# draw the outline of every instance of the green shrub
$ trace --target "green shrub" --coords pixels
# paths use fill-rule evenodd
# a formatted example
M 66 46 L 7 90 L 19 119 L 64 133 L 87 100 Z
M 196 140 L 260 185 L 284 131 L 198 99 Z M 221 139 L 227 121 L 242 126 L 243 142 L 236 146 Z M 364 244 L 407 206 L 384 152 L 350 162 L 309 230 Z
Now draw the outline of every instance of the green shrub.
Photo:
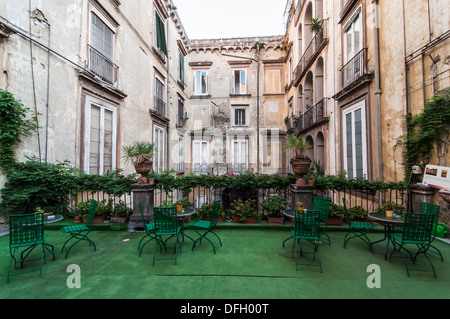
M 286 207 L 288 204 L 284 197 L 276 195 L 265 199 L 262 203 L 261 206 L 263 210 L 263 212 L 267 214 L 267 216 L 272 217 L 283 217 L 283 211 Z

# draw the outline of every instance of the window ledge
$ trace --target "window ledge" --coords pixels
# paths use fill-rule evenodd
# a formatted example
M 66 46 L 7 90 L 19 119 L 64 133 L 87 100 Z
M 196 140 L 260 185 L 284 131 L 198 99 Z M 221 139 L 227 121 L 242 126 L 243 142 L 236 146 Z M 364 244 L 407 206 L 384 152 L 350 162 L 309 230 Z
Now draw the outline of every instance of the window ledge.
M 247 93 L 245 94 L 230 94 L 231 99 L 232 98 L 247 97 L 251 97 L 251 94 Z

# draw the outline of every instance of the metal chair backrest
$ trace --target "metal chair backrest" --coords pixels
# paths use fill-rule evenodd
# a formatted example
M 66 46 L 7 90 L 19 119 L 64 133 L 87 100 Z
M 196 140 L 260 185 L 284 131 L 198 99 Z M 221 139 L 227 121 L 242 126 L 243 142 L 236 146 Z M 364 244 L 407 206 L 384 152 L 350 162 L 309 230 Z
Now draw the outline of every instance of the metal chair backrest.
M 319 215 L 321 220 L 327 220 L 328 218 L 331 200 L 329 198 L 325 198 L 316 196 L 315 195 L 313 199 L 312 210 L 316 210 L 319 211 Z
M 34 213 L 30 214 L 10 215 L 9 217 L 10 247 L 18 247 L 32 245 L 44 241 L 44 228 L 43 213 Z
M 91 200 L 89 211 L 86 220 L 86 224 L 90 230 L 92 227 L 93 221 L 96 211 L 98 203 L 96 200 Z
M 221 201 L 219 200 L 215 200 L 213 203 L 212 209 L 210 217 L 210 227 L 211 229 L 216 226 L 219 215 L 220 209 L 220 205 Z
M 422 202 L 420 208 L 420 212 L 421 214 L 425 213 L 434 214 L 435 216 L 433 231 L 434 229 L 434 232 L 437 226 L 440 210 L 440 206 L 438 205 L 433 204 L 424 202 Z
M 345 217 L 347 224 L 350 225 L 350 220 L 346 205 L 345 200 L 345 198 L 342 198 L 343 205 Z
M 434 224 L 435 215 L 432 213 L 406 213 L 405 217 L 405 221 L 403 227 L 403 241 L 426 241 L 430 242 L 433 228 Z
M 178 226 L 177 219 L 177 215 L 176 206 L 172 207 L 154 207 L 154 219 L 155 227 L 159 233 L 172 233 L 176 232 Z
M 320 213 L 319 211 L 311 210 L 305 210 L 301 211 L 296 209 L 295 212 L 294 234 L 297 236 L 318 237 L 320 234 L 320 218 L 319 220 Z

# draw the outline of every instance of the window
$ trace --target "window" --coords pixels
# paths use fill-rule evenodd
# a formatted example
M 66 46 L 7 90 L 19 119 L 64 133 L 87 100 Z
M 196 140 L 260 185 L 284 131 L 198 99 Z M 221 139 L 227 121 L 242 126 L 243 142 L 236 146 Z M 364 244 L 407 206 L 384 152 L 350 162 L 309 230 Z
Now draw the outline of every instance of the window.
M 91 13 L 89 47 L 89 69 L 104 80 L 112 84 L 114 83 L 114 72 L 115 66 L 113 62 L 114 33 L 95 13 Z
M 273 66 L 269 67 L 265 67 L 265 84 L 264 82 L 265 87 L 264 90 L 266 94 L 276 94 L 283 93 L 282 88 L 282 66 L 277 67 Z
M 194 94 L 197 95 L 204 95 L 208 94 L 208 71 L 206 70 L 198 70 L 194 71 Z
M 248 115 L 247 108 L 242 106 L 238 106 L 236 107 L 232 107 L 232 117 L 231 122 L 232 120 L 232 126 L 248 126 Z
M 184 141 L 183 136 L 179 136 L 178 139 L 178 155 L 177 170 L 179 173 L 184 172 Z
M 198 175 L 205 174 L 209 174 L 209 155 L 208 142 L 206 141 L 193 141 L 193 149 L 192 158 L 193 172 Z
M 182 53 L 179 53 L 179 81 L 182 83 L 184 83 L 184 57 Z
M 85 115 L 86 128 L 84 140 L 84 170 L 90 174 L 102 174 L 110 172 L 116 168 L 116 159 L 114 155 L 116 152 L 116 125 L 117 121 L 116 116 L 117 111 L 115 107 L 93 97 L 86 96 Z
M 153 163 L 153 169 L 155 172 L 159 172 L 164 170 L 164 128 L 156 125 L 154 125 L 153 134 L 153 142 L 157 149 L 156 153 L 154 154 Z
M 184 111 L 184 100 L 180 98 L 178 100 L 178 110 L 177 123 L 177 127 L 183 127 L 185 122 Z
M 357 9 L 357 10 L 349 20 L 344 26 L 344 63 L 346 63 L 354 57 L 358 53 L 362 50 L 362 42 L 363 44 L 362 35 L 362 26 L 361 11 L 361 7 Z
M 248 170 L 248 141 L 246 140 L 233 140 L 232 151 L 232 168 L 233 174 L 239 174 L 243 173 Z
M 343 139 L 344 169 L 346 170 L 349 179 L 354 178 L 361 178 L 367 175 L 367 156 L 366 133 L 365 102 L 363 101 L 354 105 L 343 111 Z
M 241 70 L 233 70 L 233 94 L 247 94 L 247 70 L 243 69 L 239 69 Z
M 166 112 L 165 111 L 165 106 L 164 95 L 165 87 L 164 83 L 161 79 L 156 76 L 155 77 L 155 85 L 154 106 L 154 111 L 158 112 L 160 114 L 165 116 Z
M 155 39 L 154 39 L 156 46 L 156 48 L 163 52 L 167 57 L 166 35 L 165 37 L 165 25 L 163 21 L 157 11 L 155 11 L 155 20 L 154 29 Z

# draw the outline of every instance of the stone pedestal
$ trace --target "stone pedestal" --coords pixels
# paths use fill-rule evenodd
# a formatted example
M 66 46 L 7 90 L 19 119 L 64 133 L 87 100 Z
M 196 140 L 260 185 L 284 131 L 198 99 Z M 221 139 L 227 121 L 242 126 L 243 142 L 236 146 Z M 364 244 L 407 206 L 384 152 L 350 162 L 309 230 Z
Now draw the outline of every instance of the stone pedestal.
M 139 201 L 141 204 L 142 210 L 146 223 L 150 223 L 153 219 L 154 197 L 154 184 L 136 184 L 131 184 L 131 190 L 133 197 L 133 213 L 130 217 L 130 219 L 127 230 L 131 232 L 138 231 L 143 231 L 144 227 L 141 215 L 139 205 Z
M 314 186 L 306 185 L 302 185 L 292 184 L 290 185 L 291 197 L 291 208 L 296 208 L 297 206 L 296 202 L 303 202 L 305 210 L 306 209 L 312 209 L 312 206 L 315 188 Z
M 414 213 L 419 213 L 420 211 L 420 207 L 422 202 L 431 203 L 433 203 L 434 189 L 430 187 L 420 184 L 416 184 L 411 187 L 412 205 L 410 209 L 410 211 Z

